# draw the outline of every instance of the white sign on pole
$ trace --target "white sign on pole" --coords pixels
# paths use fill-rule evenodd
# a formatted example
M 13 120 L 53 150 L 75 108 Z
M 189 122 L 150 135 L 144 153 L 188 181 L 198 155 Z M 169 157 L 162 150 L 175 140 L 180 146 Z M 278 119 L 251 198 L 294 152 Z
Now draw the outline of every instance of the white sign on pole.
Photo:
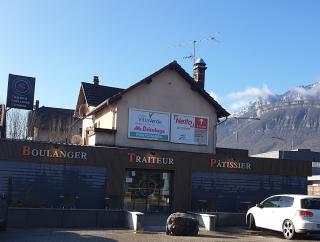
M 190 144 L 201 145 L 208 145 L 208 139 L 209 117 L 203 117 L 191 115 L 179 114 L 173 113 L 171 116 L 171 142 L 176 143 Z
M 128 138 L 144 139 L 153 140 L 165 141 L 169 141 L 170 131 L 170 113 L 164 112 L 153 111 L 130 108 L 129 113 Z

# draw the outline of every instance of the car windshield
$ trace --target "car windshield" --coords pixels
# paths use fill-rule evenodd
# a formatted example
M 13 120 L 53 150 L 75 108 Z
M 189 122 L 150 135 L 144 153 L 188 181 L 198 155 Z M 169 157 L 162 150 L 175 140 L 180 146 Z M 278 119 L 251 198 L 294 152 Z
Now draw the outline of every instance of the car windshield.
M 302 199 L 301 202 L 301 208 L 306 209 L 316 209 L 320 210 L 320 198 L 305 198 L 307 199 Z

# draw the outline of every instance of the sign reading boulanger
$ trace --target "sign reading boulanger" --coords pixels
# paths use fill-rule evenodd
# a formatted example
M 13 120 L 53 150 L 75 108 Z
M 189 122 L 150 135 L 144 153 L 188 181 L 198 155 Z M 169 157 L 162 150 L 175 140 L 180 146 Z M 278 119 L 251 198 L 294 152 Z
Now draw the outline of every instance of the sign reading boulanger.
M 82 151 L 77 151 L 65 150 L 56 148 L 46 149 L 32 148 L 28 145 L 23 145 L 22 148 L 22 155 L 26 157 L 31 157 L 29 156 L 36 157 L 40 157 L 57 158 L 76 159 L 87 160 L 87 153 Z
M 16 108 L 21 109 L 32 110 L 33 108 L 34 95 L 35 85 L 35 79 L 34 77 L 30 77 L 17 75 L 9 74 L 8 84 L 7 97 L 7 107 L 10 108 Z

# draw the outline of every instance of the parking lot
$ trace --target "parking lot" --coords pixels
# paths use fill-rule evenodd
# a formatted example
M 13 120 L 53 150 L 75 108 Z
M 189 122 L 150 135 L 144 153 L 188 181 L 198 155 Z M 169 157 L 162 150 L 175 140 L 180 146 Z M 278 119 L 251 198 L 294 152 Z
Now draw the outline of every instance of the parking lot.
M 0 241 L 21 242 L 44 242 L 42 241 L 51 242 L 84 242 L 82 241 L 91 242 L 113 242 L 117 241 L 144 242 L 151 241 L 155 242 L 160 241 L 206 241 L 266 241 L 270 242 L 281 241 L 285 241 L 280 233 L 265 231 L 258 231 L 252 232 L 242 228 L 224 228 L 217 231 L 211 232 L 201 229 L 198 237 L 176 236 L 168 236 L 163 232 L 147 232 L 147 231 L 136 233 L 130 230 L 122 229 L 117 230 L 111 229 L 51 229 L 42 228 L 40 229 L 14 229 L 10 228 L 4 232 L 0 232 Z M 313 236 L 299 237 L 295 240 L 299 241 L 320 241 L 320 235 L 311 235 Z

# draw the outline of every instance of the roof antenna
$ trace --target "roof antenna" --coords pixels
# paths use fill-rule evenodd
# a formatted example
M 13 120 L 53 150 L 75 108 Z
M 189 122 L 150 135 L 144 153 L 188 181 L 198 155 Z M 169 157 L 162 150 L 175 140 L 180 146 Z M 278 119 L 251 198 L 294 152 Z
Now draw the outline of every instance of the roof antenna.
M 193 63 L 197 62 L 196 61 L 196 44 L 201 42 L 208 41 L 219 41 L 215 38 L 216 37 L 210 36 L 207 38 L 197 40 L 193 40 L 192 42 L 193 46 L 193 54 L 191 54 L 188 56 L 183 57 L 183 59 L 191 59 L 191 58 L 193 59 Z

